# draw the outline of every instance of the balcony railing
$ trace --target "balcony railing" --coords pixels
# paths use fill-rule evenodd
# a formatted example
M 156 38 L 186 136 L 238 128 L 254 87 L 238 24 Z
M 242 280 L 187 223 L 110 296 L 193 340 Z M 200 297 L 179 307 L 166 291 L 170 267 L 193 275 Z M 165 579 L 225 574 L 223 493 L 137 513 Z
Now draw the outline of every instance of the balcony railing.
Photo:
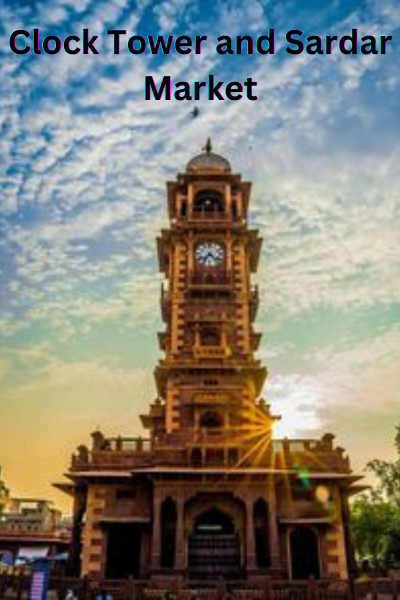
M 194 286 L 230 286 L 232 283 L 232 277 L 223 273 L 209 273 L 200 273 L 194 274 L 189 277 L 189 285 Z
M 110 438 L 96 437 L 91 452 L 84 446 L 80 446 L 77 453 L 72 457 L 71 471 L 104 470 L 134 470 L 135 468 L 165 465 L 186 466 L 186 450 L 194 446 L 225 448 L 236 446 L 239 454 L 248 457 L 240 463 L 240 467 L 252 467 L 303 472 L 315 472 L 324 473 L 331 472 L 350 473 L 349 461 L 342 448 L 333 446 L 333 436 L 327 434 L 319 440 L 270 440 L 266 434 L 262 452 L 252 452 L 253 447 L 259 450 L 261 433 L 256 431 L 252 434 L 252 428 L 233 427 L 229 428 L 210 428 L 178 430 L 161 436 L 152 444 L 150 440 L 141 438 Z
M 129 438 L 116 437 L 106 438 L 103 450 L 110 451 L 133 452 L 147 452 L 151 450 L 151 440 L 146 438 L 139 437 Z
M 345 456 L 343 448 L 333 446 L 333 436 L 330 434 L 325 434 L 321 439 L 317 440 L 313 439 L 300 440 L 292 439 L 272 440 L 272 447 L 274 458 L 274 465 L 282 468 L 286 468 L 302 470 L 312 470 L 324 472 L 331 471 L 350 472 L 349 458 Z
M 226 349 L 221 346 L 212 346 L 201 345 L 193 347 L 193 354 L 195 359 L 221 359 L 226 358 Z
M 64 528 L 52 528 L 54 529 L 40 527 L 36 528 L 19 526 L 17 527 L 12 527 L 6 524 L 2 524 L 0 528 L 0 534 L 3 539 L 8 539 L 13 540 L 14 538 L 20 541 L 23 538 L 29 538 L 33 540 L 43 540 L 43 539 L 56 541 L 61 540 L 61 541 L 68 540 L 71 532 Z
M 189 216 L 189 220 L 216 221 L 225 221 L 232 218 L 232 216 L 225 212 L 216 210 L 215 211 L 195 210 Z
M 236 215 L 231 212 L 216 210 L 194 210 L 185 217 L 181 217 L 179 220 L 180 223 L 195 221 L 202 221 L 205 225 L 208 222 L 213 223 L 217 222 L 230 223 L 236 226 L 242 226 L 246 224 L 246 218 Z
M 134 438 L 124 438 L 120 437 L 106 438 L 99 432 L 92 434 L 93 440 L 93 445 L 90 451 L 87 447 L 82 445 L 78 447 L 77 453 L 72 456 L 72 460 L 71 467 L 73 471 L 96 469 L 130 469 L 141 466 L 147 466 L 151 464 L 152 452 L 152 444 L 151 440 L 140 437 Z

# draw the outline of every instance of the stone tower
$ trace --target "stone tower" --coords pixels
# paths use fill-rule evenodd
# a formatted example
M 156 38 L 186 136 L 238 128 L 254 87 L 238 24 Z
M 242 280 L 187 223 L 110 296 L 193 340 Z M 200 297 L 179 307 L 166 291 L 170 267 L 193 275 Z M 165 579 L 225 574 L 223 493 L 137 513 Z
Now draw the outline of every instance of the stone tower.
M 143 420 L 145 426 L 149 426 L 152 439 L 181 439 L 185 444 L 185 452 L 190 447 L 189 459 L 200 464 L 237 464 L 244 438 L 260 435 L 269 443 L 273 421 L 264 403 L 257 402 L 266 376 L 266 369 L 254 356 L 262 337 L 253 327 L 258 307 L 258 291 L 251 283 L 251 275 L 257 268 L 261 245 L 257 230 L 248 229 L 247 220 L 251 185 L 232 172 L 228 161 L 212 152 L 209 144 L 205 152 L 189 161 L 185 172 L 167 185 L 170 228 L 163 230 L 157 241 L 160 269 L 165 275 L 168 286 L 161 291 L 161 309 L 167 330 L 159 335 L 160 345 L 165 354 L 155 371 L 158 394 L 164 401 L 161 418 L 159 410 Z M 211 446 L 204 445 L 204 438 L 211 436 Z
M 163 355 L 155 370 L 157 397 L 141 420 L 149 438 L 105 438 L 100 431 L 94 433 L 91 451 L 82 445 L 73 459 L 68 475 L 72 484 L 60 486 L 74 496 L 74 537 L 71 567 L 86 575 L 115 578 L 133 577 L 154 579 L 180 576 L 184 580 L 227 578 L 260 581 L 265 577 L 296 578 L 316 577 L 347 578 L 351 558 L 347 520 L 347 497 L 358 489 L 342 448 L 335 448 L 331 433 L 318 440 L 272 440 L 272 430 L 275 419 L 260 395 L 268 372 L 255 355 L 262 335 L 253 328 L 258 306 L 258 292 L 251 279 L 256 272 L 262 243 L 257 231 L 247 227 L 251 184 L 232 171 L 229 161 L 213 152 L 208 142 L 204 152 L 190 160 L 184 172 L 167 185 L 169 225 L 157 240 L 159 264 L 166 281 L 161 291 L 161 311 L 166 330 L 158 335 Z

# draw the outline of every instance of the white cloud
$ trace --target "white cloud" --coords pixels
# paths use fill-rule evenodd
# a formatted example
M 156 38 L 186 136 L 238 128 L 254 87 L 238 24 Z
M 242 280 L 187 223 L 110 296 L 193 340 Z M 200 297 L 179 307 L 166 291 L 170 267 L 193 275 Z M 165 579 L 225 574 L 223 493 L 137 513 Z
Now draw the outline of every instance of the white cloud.
M 141 2 L 128 14 L 126 1 L 100 2 L 61 0 L 41 7 L 41 15 L 20 6 L 2 5 L 1 46 L 7 48 L 9 32 L 25 23 L 28 28 L 43 17 L 49 26 L 89 27 L 91 34 L 100 34 L 101 55 L 17 57 L 7 53 L 0 66 L 0 152 L 0 227 L 6 259 L 2 274 L 5 308 L 0 319 L 0 334 L 9 338 L 46 327 L 46 334 L 63 345 L 106 324 L 124 322 L 133 332 L 154 331 L 159 323 L 158 299 L 160 278 L 156 273 L 154 237 L 167 221 L 164 185 L 212 135 L 216 151 L 227 155 L 235 169 L 254 181 L 251 220 L 266 240 L 258 278 L 262 295 L 261 319 L 277 336 L 287 321 L 327 307 L 337 315 L 371 310 L 377 315 L 400 301 L 398 242 L 399 221 L 398 190 L 400 184 L 397 101 L 399 90 L 397 48 L 384 57 L 346 57 L 337 52 L 330 56 L 287 56 L 283 37 L 278 40 L 276 56 L 253 56 L 233 63 L 215 54 L 215 36 L 265 32 L 269 19 L 283 9 L 272 2 L 215 3 L 213 23 L 191 2 Z M 272 348 L 271 356 L 282 368 L 271 387 L 271 397 L 290 420 L 307 412 L 306 428 L 315 429 L 333 418 L 335 407 L 350 402 L 353 416 L 369 391 L 382 402 L 368 401 L 367 412 L 392 410 L 398 360 L 392 351 L 398 334 L 387 325 L 379 338 L 366 346 L 320 348 L 320 356 L 305 356 L 309 369 L 302 371 L 285 363 L 292 342 L 285 338 Z M 222 102 L 201 99 L 199 118 L 191 119 L 191 102 L 144 101 L 144 74 L 171 75 L 173 80 L 201 81 L 211 72 L 225 81 L 252 76 L 257 82 L 258 101 Z M 195 31 L 210 36 L 200 56 L 134 56 L 125 49 L 115 57 L 105 31 L 112 23 L 131 34 L 146 30 L 144 15 L 156 21 L 164 35 Z M 130 381 L 126 372 L 111 373 L 101 364 L 90 365 L 84 360 L 67 366 L 55 360 L 34 384 L 31 393 L 39 395 L 42 384 L 47 391 L 70 382 L 88 392 L 90 377 L 104 383 L 104 408 L 113 396 L 111 381 Z M 325 28 L 343 34 L 353 27 L 374 35 L 397 33 L 400 17 L 397 4 L 371 1 L 364 12 L 357 11 Z M 269 323 L 269 313 L 280 314 L 280 323 Z M 380 392 L 379 372 L 386 382 Z M 90 400 L 91 417 L 95 411 L 95 400 Z

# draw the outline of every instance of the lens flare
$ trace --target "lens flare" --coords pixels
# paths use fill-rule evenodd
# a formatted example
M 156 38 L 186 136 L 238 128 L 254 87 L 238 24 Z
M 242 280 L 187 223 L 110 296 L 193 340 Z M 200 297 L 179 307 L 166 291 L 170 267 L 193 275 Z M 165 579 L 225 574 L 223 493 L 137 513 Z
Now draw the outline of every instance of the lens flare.
M 315 491 L 315 496 L 318 502 L 322 504 L 327 504 L 330 499 L 330 491 L 327 487 L 323 485 L 318 485 Z

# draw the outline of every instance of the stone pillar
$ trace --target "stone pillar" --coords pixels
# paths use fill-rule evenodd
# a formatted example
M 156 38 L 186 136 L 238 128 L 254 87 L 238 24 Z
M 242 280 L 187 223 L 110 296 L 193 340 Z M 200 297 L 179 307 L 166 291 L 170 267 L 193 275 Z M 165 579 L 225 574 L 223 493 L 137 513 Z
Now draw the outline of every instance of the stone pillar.
M 161 503 L 162 499 L 155 494 L 153 502 L 153 526 L 151 548 L 151 566 L 152 570 L 157 570 L 160 568 L 161 548 Z
M 188 212 L 188 218 L 191 219 L 193 218 L 193 214 L 194 194 L 193 185 L 194 184 L 190 183 L 188 185 L 187 192 Z
M 270 547 L 271 569 L 281 569 L 278 529 L 277 512 L 276 493 L 275 486 L 273 480 L 272 480 L 270 485 L 268 503 L 269 509 L 268 513 L 269 517 L 269 541 Z
M 232 276 L 233 264 L 232 256 L 233 248 L 231 232 L 232 231 L 228 230 L 227 235 L 227 244 L 226 248 L 227 258 L 227 272 L 230 278 Z
M 175 569 L 179 571 L 184 570 L 186 566 L 185 538 L 184 527 L 184 498 L 178 498 L 176 502 L 177 513 L 176 534 L 175 564 Z
M 194 244 L 193 233 L 192 229 L 189 233 L 187 249 L 188 263 L 188 272 L 190 276 L 193 274 L 194 268 Z
M 89 486 L 87 493 L 86 516 L 85 523 L 82 532 L 82 555 L 81 576 L 90 575 L 100 577 L 104 577 L 105 563 L 104 532 L 99 525 L 98 515 L 104 515 L 106 510 L 107 495 L 107 491 L 101 484 L 93 484 Z
M 232 198 L 231 189 L 231 183 L 230 185 L 229 183 L 225 185 L 225 198 L 226 200 L 225 213 L 229 215 L 230 217 L 231 213 Z
M 247 573 L 251 572 L 256 570 L 256 554 L 254 532 L 253 509 L 253 502 L 251 498 L 247 498 L 246 501 L 246 567 Z
M 345 489 L 337 488 L 337 504 L 338 524 L 337 529 L 340 534 L 338 541 L 339 567 L 341 571 L 340 576 L 342 578 L 348 578 L 355 577 L 357 572 L 357 567 L 355 559 L 355 551 L 350 532 L 350 512 L 347 493 Z
M 82 528 L 83 526 L 82 521 L 86 508 L 86 489 L 77 487 L 74 493 L 73 516 L 72 536 L 69 550 L 68 573 L 75 576 L 79 576 L 81 568 L 82 533 Z

